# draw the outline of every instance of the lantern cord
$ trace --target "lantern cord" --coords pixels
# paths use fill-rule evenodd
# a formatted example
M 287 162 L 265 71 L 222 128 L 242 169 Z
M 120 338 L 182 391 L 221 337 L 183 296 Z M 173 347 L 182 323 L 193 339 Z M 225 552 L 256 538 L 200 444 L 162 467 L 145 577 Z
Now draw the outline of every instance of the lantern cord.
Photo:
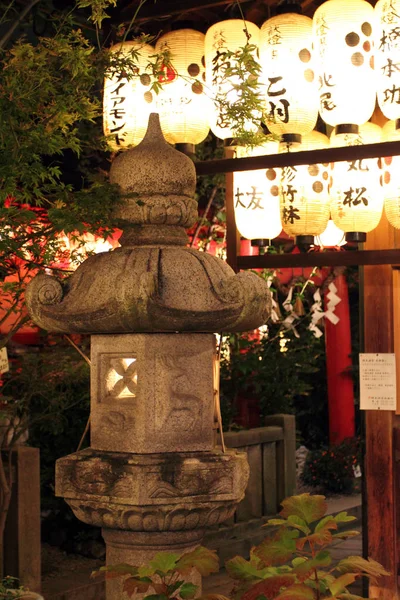
M 91 366 L 91 362 L 90 360 L 73 341 L 67 334 L 64 334 L 64 336 L 68 341 L 74 348 L 83 358 L 87 363 L 90 367 Z M 76 451 L 79 452 L 83 444 L 85 438 L 89 430 L 90 424 L 90 415 L 89 415 L 84 431 L 82 435 Z
M 68 341 L 78 352 L 83 358 L 87 363 L 90 367 L 91 366 L 91 362 L 90 360 L 81 350 L 66 333 L 64 336 Z
M 220 362 L 221 350 L 223 335 L 221 331 L 220 336 L 219 344 L 215 354 L 214 363 L 214 393 L 215 411 L 215 415 L 214 419 L 219 430 L 222 450 L 223 453 L 226 453 L 226 449 L 223 432 L 221 411 L 220 402 Z
M 208 213 L 215 198 L 217 192 L 219 188 L 217 185 L 213 187 L 204 213 L 204 218 L 206 218 Z M 201 228 L 203 219 L 199 219 L 199 221 L 194 234 L 191 242 L 190 245 L 191 249 L 193 247 L 196 241 Z

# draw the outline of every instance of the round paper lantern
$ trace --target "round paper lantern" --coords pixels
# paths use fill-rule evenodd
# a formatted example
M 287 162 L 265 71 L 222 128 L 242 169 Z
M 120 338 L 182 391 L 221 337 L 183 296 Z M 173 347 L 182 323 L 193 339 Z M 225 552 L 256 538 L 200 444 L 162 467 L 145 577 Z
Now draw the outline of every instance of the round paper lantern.
M 303 165 L 292 167 L 283 167 L 282 172 L 280 190 L 280 201 L 283 229 L 288 236 L 295 237 L 298 244 L 313 244 L 314 237 L 322 233 L 326 228 L 329 219 L 328 164 L 315 164 L 313 165 Z M 303 136 L 301 144 L 292 145 L 285 143 L 280 143 L 280 151 L 301 151 L 323 149 L 329 147 L 329 139 L 324 134 L 314 131 Z
M 121 72 L 105 78 L 103 100 L 103 123 L 104 135 L 109 136 L 109 143 L 116 150 L 129 146 L 135 146 L 141 142 L 146 132 L 150 113 L 155 111 L 155 94 L 150 90 L 151 84 L 151 78 L 146 69 L 151 57 L 155 52 L 154 48 L 149 45 L 140 43 L 135 40 L 118 44 L 110 48 L 110 52 L 116 54 L 121 60 L 128 57 L 137 64 L 138 72 L 129 79 Z
M 253 240 L 253 245 L 268 245 L 269 241 L 279 235 L 282 229 L 279 205 L 279 189 L 280 169 L 262 169 L 251 171 L 235 172 L 233 176 L 234 198 L 234 209 L 237 228 L 242 237 Z M 270 154 L 276 154 L 278 150 L 278 142 L 270 141 L 256 148 L 244 147 L 238 147 L 236 151 L 237 158 Z
M 286 13 L 274 17 L 266 21 L 261 27 L 260 42 L 260 55 L 263 72 L 263 83 L 266 89 L 267 111 L 267 124 L 270 131 L 278 135 L 289 133 L 304 134 L 311 132 L 317 122 L 319 103 L 318 84 L 312 52 L 312 20 L 305 16 L 293 13 Z
M 331 215 L 334 222 L 340 229 L 346 233 L 346 241 L 364 242 L 366 238 L 366 233 L 373 230 L 379 223 L 383 208 L 383 191 L 380 182 L 380 159 L 358 159 L 351 161 L 343 161 L 331 164 L 330 192 L 331 200 Z M 347 133 L 332 134 L 331 141 L 331 147 L 354 146 L 362 144 L 377 143 L 381 142 L 381 129 L 378 125 L 367 123 L 359 127 L 359 132 Z
M 324 232 L 315 238 L 315 244 L 324 248 L 329 247 L 337 247 L 341 246 L 345 244 L 345 236 L 344 232 L 337 227 L 334 223 L 332 219 L 329 219 L 328 224 Z
M 377 77 L 377 96 L 379 105 L 384 115 L 390 119 L 396 119 L 400 117 L 400 0 L 379 0 L 375 6 L 376 20 L 375 43 L 375 65 Z
M 395 228 L 400 229 L 400 156 L 382 157 L 381 161 L 382 175 L 381 181 L 383 186 L 385 214 L 390 224 Z M 382 141 L 387 142 L 400 140 L 400 130 L 398 127 L 400 123 L 397 121 L 388 121 L 382 129 Z
M 223 106 L 218 99 L 228 102 L 232 105 L 239 98 L 240 90 L 234 88 L 242 83 L 239 77 L 226 76 L 226 72 L 236 64 L 236 58 L 228 54 L 231 52 L 237 52 L 248 43 L 254 45 L 258 48 L 260 30 L 255 24 L 241 19 L 233 19 L 217 23 L 210 27 L 206 33 L 205 42 L 206 80 L 208 88 L 214 100 L 210 115 L 210 126 L 212 131 L 218 138 L 223 139 L 234 137 L 234 132 L 232 128 L 236 125 L 228 120 Z M 254 131 L 254 125 L 249 122 L 249 130 Z
M 333 126 L 344 124 L 353 124 L 360 125 L 368 121 L 374 111 L 376 95 L 373 50 L 373 40 L 374 10 L 366 0 L 328 0 L 317 9 L 314 15 L 313 26 L 314 47 L 318 64 L 318 72 L 320 96 L 320 113 L 325 122 Z
M 183 143 L 198 144 L 205 139 L 209 131 L 209 121 L 210 101 L 205 92 L 204 41 L 205 35 L 189 28 L 170 32 L 160 37 L 155 46 L 157 54 L 166 50 L 170 51 L 170 64 L 164 70 L 165 75 L 161 79 L 162 87 L 156 99 L 157 108 L 164 137 L 170 144 Z

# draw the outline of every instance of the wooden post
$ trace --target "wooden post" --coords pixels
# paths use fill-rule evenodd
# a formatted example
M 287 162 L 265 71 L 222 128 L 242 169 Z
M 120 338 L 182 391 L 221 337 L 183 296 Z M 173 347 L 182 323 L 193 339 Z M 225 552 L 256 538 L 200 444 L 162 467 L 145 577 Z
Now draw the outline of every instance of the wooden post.
M 396 489 L 395 480 L 394 429 L 399 426 L 400 422 L 394 411 L 372 411 L 366 411 L 365 419 L 366 425 L 366 453 L 365 464 L 367 489 L 368 555 L 382 564 L 392 575 L 380 579 L 378 586 L 370 586 L 370 596 L 382 599 L 392 600 L 398 597 L 397 573 L 398 569 L 398 551 L 396 514 L 400 500 L 400 490 Z M 400 297 L 393 295 L 393 270 L 390 265 L 364 266 L 364 351 L 368 353 L 388 353 L 394 351 L 394 302 L 397 310 Z M 384 214 L 379 226 L 367 235 L 366 249 L 399 248 L 398 234 L 389 224 Z M 400 356 L 396 356 L 397 361 L 400 361 Z
M 225 177 L 226 185 L 225 195 L 226 211 L 226 231 L 227 253 L 227 262 L 236 273 L 239 270 L 237 266 L 237 255 L 239 254 L 240 244 L 240 236 L 237 230 L 234 213 L 234 201 L 233 178 L 233 173 L 226 173 Z M 234 154 L 234 148 L 230 147 L 225 147 L 225 158 L 233 158 Z
M 39 460 L 39 449 L 19 446 L 12 453 L 12 466 L 14 474 L 14 481 L 10 506 L 7 517 L 4 538 L 4 573 L 19 579 L 21 584 L 32 591 L 39 592 L 41 585 L 41 560 L 40 525 L 40 483 Z

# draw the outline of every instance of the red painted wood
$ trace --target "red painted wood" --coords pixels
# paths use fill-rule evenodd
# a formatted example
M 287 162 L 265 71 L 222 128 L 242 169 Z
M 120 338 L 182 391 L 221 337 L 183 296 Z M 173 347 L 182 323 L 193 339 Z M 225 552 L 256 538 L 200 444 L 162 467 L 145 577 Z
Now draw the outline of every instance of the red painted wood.
M 351 357 L 351 333 L 348 289 L 345 276 L 341 274 L 336 277 L 333 282 L 337 289 L 336 295 L 342 299 L 336 306 L 334 312 L 340 320 L 337 324 L 333 324 L 326 317 L 325 322 L 325 333 L 327 380 L 329 415 L 329 436 L 331 444 L 340 444 L 344 439 L 355 436 L 355 417 L 353 381 L 351 373 L 352 362 Z M 325 311 L 329 301 L 327 297 L 329 290 L 325 294 Z

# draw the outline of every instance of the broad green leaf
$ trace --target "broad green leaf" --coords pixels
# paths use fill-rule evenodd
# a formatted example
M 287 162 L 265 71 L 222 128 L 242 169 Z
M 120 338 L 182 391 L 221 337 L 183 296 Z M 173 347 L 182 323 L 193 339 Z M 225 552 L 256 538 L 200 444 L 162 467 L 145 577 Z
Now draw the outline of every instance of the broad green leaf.
M 179 554 L 164 552 L 158 552 L 154 557 L 149 563 L 149 565 L 154 571 L 154 573 L 158 571 L 163 574 L 165 574 L 174 569 L 176 565 L 179 558 Z
M 338 578 L 333 581 L 329 586 L 329 588 L 333 597 L 340 593 L 346 591 L 347 586 L 353 584 L 357 577 L 357 574 L 353 573 L 345 573 Z
M 255 563 L 257 561 L 246 561 L 242 556 L 237 556 L 225 562 L 225 567 L 229 575 L 234 579 L 246 581 L 250 581 L 256 579 L 264 579 L 269 569 L 268 567 L 263 569 L 258 569 Z M 255 557 L 259 563 L 259 558 Z
M 262 542 L 259 546 L 254 549 L 254 554 L 264 562 L 266 566 L 278 565 L 286 563 L 292 556 L 296 549 L 296 544 L 295 540 L 298 538 L 299 532 L 296 530 L 281 529 L 273 538 L 268 538 Z
M 307 561 L 308 559 L 305 557 L 297 557 L 293 559 L 292 562 L 293 567 L 295 567 Z
M 184 575 L 190 572 L 193 567 L 204 577 L 219 571 L 219 560 L 216 551 L 207 549 L 207 548 L 200 546 L 192 551 L 182 555 L 176 564 L 176 571 Z
M 184 583 L 181 588 L 179 592 L 179 594 L 183 600 L 190 600 L 195 597 L 196 593 L 198 589 L 198 586 L 192 583 Z
M 298 583 L 300 584 L 295 584 L 289 587 L 277 596 L 276 595 L 275 600 L 316 600 L 316 592 L 311 588 L 304 584 Z
M 145 582 L 137 578 L 133 577 L 128 577 L 124 582 L 123 587 L 123 591 L 130 597 L 137 593 L 146 593 L 148 590 L 152 582 L 151 581 Z
M 281 589 L 291 586 L 295 581 L 295 576 L 287 574 L 288 575 L 278 575 L 266 578 L 262 581 L 255 584 L 242 596 L 241 600 L 257 600 L 261 595 L 269 600 L 274 599 L 279 593 Z
M 279 513 L 281 516 L 287 518 L 294 515 L 299 517 L 305 521 L 308 524 L 320 519 L 325 515 L 327 508 L 327 504 L 325 500 L 325 496 L 319 495 L 310 495 L 308 492 L 300 495 L 289 497 L 282 502 L 283 509 Z
M 299 539 L 296 545 L 299 550 L 302 550 L 306 542 L 307 542 L 313 545 L 318 545 L 322 546 L 330 544 L 332 540 L 332 536 L 331 529 L 337 530 L 337 523 L 329 516 L 327 516 L 318 523 L 315 528 L 314 533 L 305 537 Z
M 271 525 L 271 526 L 282 525 L 286 524 L 286 519 L 282 519 L 274 518 L 275 519 L 270 519 L 262 526 L 265 527 Z
M 328 515 L 319 521 L 316 525 L 314 531 L 315 532 L 323 531 L 327 529 L 329 530 L 332 529 L 336 530 L 337 528 L 337 523 L 335 519 L 332 516 Z
M 309 528 L 304 520 L 296 515 L 290 515 L 287 520 L 287 523 L 293 527 L 301 531 L 307 535 L 310 533 L 310 528 Z
M 332 560 L 330 555 L 328 551 L 320 551 L 315 557 L 305 561 L 299 564 L 293 569 L 293 573 L 295 573 L 299 580 L 302 581 L 306 580 L 310 575 L 313 572 L 320 567 L 326 567 L 330 565 Z
M 356 517 L 354 516 L 348 515 L 347 512 L 344 511 L 339 513 L 334 516 L 333 517 L 337 523 L 351 522 L 352 521 L 356 520 Z
M 377 583 L 378 577 L 389 575 L 391 574 L 378 562 L 370 558 L 367 560 L 358 556 L 349 556 L 339 562 L 336 568 L 340 573 L 355 572 L 360 573 L 369 577 L 373 583 Z
M 99 567 L 101 568 L 98 571 L 94 571 L 91 573 L 91 577 L 94 577 L 104 573 L 106 573 L 106 578 L 110 579 L 115 577 L 119 577 L 125 575 L 136 576 L 138 573 L 138 568 L 134 566 L 124 563 L 119 564 Z

